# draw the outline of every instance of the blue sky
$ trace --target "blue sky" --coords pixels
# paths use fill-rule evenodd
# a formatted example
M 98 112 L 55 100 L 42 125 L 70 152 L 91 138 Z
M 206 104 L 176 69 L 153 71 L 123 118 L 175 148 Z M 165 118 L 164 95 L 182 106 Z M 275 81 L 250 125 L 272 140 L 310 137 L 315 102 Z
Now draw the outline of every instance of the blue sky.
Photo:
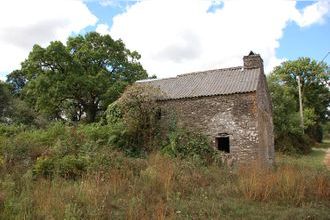
M 292 22 L 285 28 L 283 36 L 280 41 L 280 47 L 276 51 L 279 57 L 285 57 L 290 60 L 303 56 L 311 57 L 317 60 L 322 60 L 326 54 L 326 53 L 330 51 L 330 23 L 328 18 L 324 24 L 318 25 L 314 25 L 310 27 L 302 28 Z M 330 65 L 330 55 L 324 60 Z
M 187 72 L 242 65 L 242 56 L 246 55 L 250 50 L 260 53 L 264 61 L 266 72 L 270 72 L 273 67 L 286 60 L 290 60 L 305 56 L 310 57 L 319 61 L 330 51 L 330 0 L 308 1 L 280 0 L 144 0 L 137 1 L 111 0 L 12 0 L 0 3 L 0 70 L 0 79 L 5 79 L 5 75 L 11 71 L 18 68 L 20 63 L 25 59 L 34 44 L 46 46 L 53 40 L 60 40 L 64 42 L 69 35 L 83 34 L 89 31 L 97 31 L 103 34 L 109 34 L 116 39 L 122 38 L 129 49 L 138 51 L 142 56 L 141 62 L 150 74 L 155 74 L 160 78 L 172 76 Z M 330 54 L 324 61 L 330 64 Z
M 303 56 L 311 57 L 319 61 L 323 59 L 327 54 L 330 50 L 330 17 L 328 13 L 324 18 L 324 22 L 320 24 L 313 25 L 308 27 L 299 27 L 295 22 L 290 22 L 284 30 L 284 34 L 280 41 L 280 47 L 276 51 L 279 57 L 285 57 L 290 60 L 296 59 Z M 314 1 L 297 1 L 297 8 L 301 10 L 305 7 L 314 3 Z M 324 61 L 330 64 L 330 55 L 328 55 Z

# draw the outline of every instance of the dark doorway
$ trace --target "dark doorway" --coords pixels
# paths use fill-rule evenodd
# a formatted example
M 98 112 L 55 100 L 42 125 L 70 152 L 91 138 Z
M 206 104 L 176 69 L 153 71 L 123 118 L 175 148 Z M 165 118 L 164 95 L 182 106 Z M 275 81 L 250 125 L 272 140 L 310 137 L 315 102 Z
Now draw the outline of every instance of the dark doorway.
M 216 146 L 218 150 L 228 153 L 230 153 L 230 145 L 229 136 L 219 136 L 221 137 L 216 137 Z

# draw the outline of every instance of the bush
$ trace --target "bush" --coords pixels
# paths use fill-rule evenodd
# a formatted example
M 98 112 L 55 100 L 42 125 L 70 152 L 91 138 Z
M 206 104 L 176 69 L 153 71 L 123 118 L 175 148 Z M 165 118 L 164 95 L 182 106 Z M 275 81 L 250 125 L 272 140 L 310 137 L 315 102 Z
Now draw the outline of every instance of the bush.
M 82 175 L 87 169 L 88 164 L 86 158 L 70 155 L 68 155 L 61 158 L 52 158 L 46 157 L 42 158 L 38 158 L 34 166 L 33 167 L 33 174 L 36 178 L 40 176 L 50 178 L 54 177 L 54 175 L 58 175 L 64 178 L 69 179 L 76 179 Z
M 310 127 L 306 130 L 306 134 L 314 141 L 320 143 L 322 142 L 323 136 L 323 129 L 321 125 L 317 124 L 314 125 Z
M 81 177 L 81 176 L 87 169 L 87 165 L 88 167 L 87 161 L 84 157 L 80 157 L 71 155 L 67 155 L 55 161 L 56 163 L 58 174 L 62 177 L 70 179 L 76 179 L 77 177 Z
M 292 154 L 306 154 L 310 152 L 311 151 L 311 147 L 313 143 L 310 138 L 306 135 L 305 135 L 286 134 L 288 135 L 282 135 L 276 138 L 275 141 L 275 149 L 283 153 Z
M 23 125 L 11 125 L 0 123 L 0 136 L 4 136 L 8 137 L 13 136 L 19 133 L 29 129 L 27 126 Z
M 9 168 L 17 164 L 24 164 L 27 168 L 31 165 L 36 161 L 38 157 L 45 155 L 51 154 L 54 146 L 57 140 L 66 139 L 69 137 L 68 130 L 63 124 L 57 123 L 52 125 L 47 129 L 37 129 L 25 130 L 25 127 L 8 126 L 13 128 L 12 130 L 8 129 L 4 133 L 9 136 L 0 137 L 0 155 L 2 155 L 5 161 L 5 165 Z
M 211 162 L 215 153 L 214 149 L 210 145 L 209 141 L 207 137 L 199 133 L 189 131 L 180 130 L 173 132 L 169 135 L 169 143 L 162 150 L 163 153 L 176 157 L 185 158 L 198 158 L 205 162 Z
M 16 126 L 9 126 L 7 129 L 0 127 L 3 136 L 0 135 L 0 151 L 1 165 L 7 169 L 13 169 L 16 165 L 21 166 L 20 172 L 24 173 L 28 169 L 33 168 L 33 175 L 40 176 L 49 177 L 55 174 L 59 174 L 68 178 L 75 178 L 81 175 L 87 168 L 90 161 L 97 157 L 97 153 L 105 152 L 100 149 L 107 146 L 108 150 L 112 150 L 106 145 L 110 136 L 105 126 L 92 125 L 77 127 L 70 127 L 60 123 L 51 124 L 47 129 L 38 129 L 26 130 Z
M 34 176 L 52 177 L 54 176 L 55 170 L 55 164 L 54 159 L 46 157 L 39 157 L 36 162 L 34 166 L 32 171 Z
M 78 125 L 77 132 L 83 134 L 86 139 L 91 140 L 97 142 L 101 144 L 107 144 L 109 140 L 111 133 L 111 126 L 109 125 L 102 125 L 98 124 L 94 123 L 96 124 L 91 124 L 79 126 Z
M 111 137 L 122 148 L 128 148 L 125 150 L 134 154 L 141 152 L 151 152 L 157 145 L 157 138 L 155 138 L 159 132 L 159 120 L 157 117 L 157 112 L 159 112 L 159 107 L 156 101 L 162 94 L 159 89 L 149 86 L 138 84 L 128 87 L 121 97 L 114 103 L 108 106 L 107 117 L 108 123 L 114 126 L 114 133 L 118 137 Z
M 108 107 L 106 111 L 106 117 L 107 123 L 112 124 L 114 124 L 118 122 L 122 119 L 123 115 L 122 111 L 119 105 L 118 106 L 118 102 L 112 102 Z

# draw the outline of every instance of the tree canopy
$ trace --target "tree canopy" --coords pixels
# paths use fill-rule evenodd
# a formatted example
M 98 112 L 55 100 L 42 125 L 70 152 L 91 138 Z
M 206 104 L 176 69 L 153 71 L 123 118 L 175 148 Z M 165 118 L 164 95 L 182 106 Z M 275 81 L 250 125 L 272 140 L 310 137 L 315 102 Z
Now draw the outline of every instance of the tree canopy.
M 25 100 L 39 112 L 44 114 L 51 119 L 61 119 L 65 118 L 74 121 L 78 121 L 84 118 L 89 122 L 95 121 L 98 113 L 105 110 L 108 105 L 119 97 L 125 87 L 139 79 L 147 78 L 147 74 L 139 62 L 140 56 L 136 51 L 129 51 L 121 40 L 114 40 L 108 35 L 103 36 L 95 32 L 91 32 L 84 36 L 80 35 L 74 37 L 70 37 L 65 45 L 59 41 L 52 42 L 45 48 L 38 45 L 34 46 L 27 59 L 21 64 L 21 69 L 13 72 L 8 76 L 8 81 L 14 89 L 14 93 L 18 94 L 21 98 Z
M 325 63 L 321 63 L 306 57 L 292 61 L 287 61 L 276 67 L 272 73 L 268 76 L 268 82 L 272 98 L 274 110 L 274 116 L 275 132 L 277 137 L 282 136 L 287 134 L 302 135 L 302 130 L 299 126 L 300 120 L 298 112 L 299 110 L 299 101 L 297 77 L 298 75 L 300 78 L 304 112 L 304 129 L 310 137 L 317 141 L 321 141 L 322 137 L 321 125 L 329 120 L 330 94 L 329 86 L 330 82 L 329 67 Z

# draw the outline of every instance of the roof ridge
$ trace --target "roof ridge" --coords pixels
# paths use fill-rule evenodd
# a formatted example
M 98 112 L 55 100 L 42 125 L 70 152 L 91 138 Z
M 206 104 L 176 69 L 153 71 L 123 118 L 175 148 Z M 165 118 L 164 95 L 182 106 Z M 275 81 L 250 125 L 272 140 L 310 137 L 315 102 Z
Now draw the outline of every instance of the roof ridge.
M 200 74 L 214 72 L 223 71 L 234 70 L 241 69 L 244 67 L 242 66 L 237 66 L 235 67 L 229 67 L 225 68 L 215 69 L 200 71 L 193 72 L 181 74 L 180 74 L 175 77 L 183 77 L 189 75 L 195 75 Z
M 137 83 L 146 83 L 150 82 L 159 81 L 166 80 L 177 79 L 177 77 L 175 76 L 173 77 L 162 78 L 158 78 L 147 80 L 139 80 L 135 82 Z
M 236 66 L 234 67 L 230 67 L 217 69 L 213 69 L 200 71 L 193 72 L 180 74 L 176 76 L 169 77 L 163 78 L 147 79 L 135 81 L 138 83 L 142 83 L 156 81 L 167 80 L 178 79 L 178 78 L 190 75 L 195 75 L 213 72 L 224 71 L 232 70 L 243 69 L 243 66 Z

